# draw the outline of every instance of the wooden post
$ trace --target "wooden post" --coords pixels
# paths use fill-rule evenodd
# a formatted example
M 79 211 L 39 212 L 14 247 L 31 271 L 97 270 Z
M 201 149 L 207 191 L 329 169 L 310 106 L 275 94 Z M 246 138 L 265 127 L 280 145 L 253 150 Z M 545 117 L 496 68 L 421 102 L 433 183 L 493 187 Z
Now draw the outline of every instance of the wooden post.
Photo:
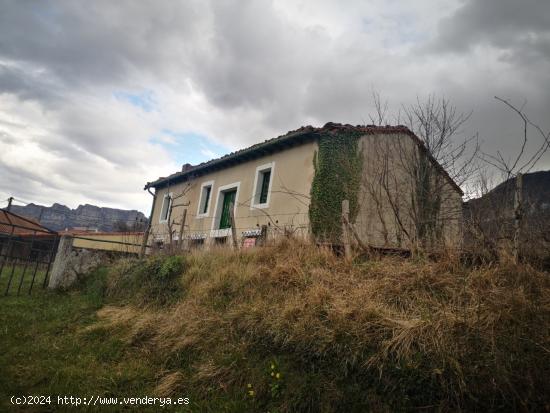
M 262 225 L 261 228 L 261 233 L 259 239 L 259 245 L 262 246 L 268 245 L 267 244 L 267 232 L 268 226 L 266 225 Z
M 346 259 L 351 259 L 351 251 L 349 235 L 348 229 L 349 215 L 349 200 L 343 200 L 342 203 L 342 241 L 344 246 L 344 250 Z
M 232 202 L 229 206 L 229 210 L 231 226 L 232 240 L 233 246 L 236 251 L 238 249 L 237 236 L 234 213 L 234 205 Z
M 183 235 L 185 223 L 186 221 L 187 209 L 184 209 L 181 223 L 179 235 L 178 241 L 179 239 L 179 246 L 181 250 L 183 247 Z
M 149 233 L 151 228 L 150 224 L 148 224 L 144 232 L 142 237 L 142 241 L 139 256 L 139 258 L 143 258 L 146 252 L 147 245 L 148 241 Z
M 147 226 L 143 234 L 142 244 L 140 249 L 139 258 L 143 258 L 146 252 L 147 245 L 148 243 L 148 239 L 152 226 L 153 214 L 155 206 L 156 200 L 156 193 L 152 193 L 148 187 L 147 191 L 153 196 L 153 200 Z
M 523 215 L 523 196 L 522 192 L 523 180 L 523 173 L 518 173 L 515 180 L 515 186 L 514 209 L 514 227 L 513 250 L 513 257 L 515 264 L 519 263 L 520 250 L 521 242 L 520 238 L 521 234 L 521 223 Z

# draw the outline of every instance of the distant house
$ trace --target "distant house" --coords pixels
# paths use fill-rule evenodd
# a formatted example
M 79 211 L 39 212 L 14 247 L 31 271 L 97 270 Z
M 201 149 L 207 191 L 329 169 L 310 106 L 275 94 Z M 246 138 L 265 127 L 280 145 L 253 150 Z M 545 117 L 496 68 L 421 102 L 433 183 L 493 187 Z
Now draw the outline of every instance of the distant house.
M 256 238 L 266 231 L 272 236 L 287 234 L 314 238 L 321 242 L 339 243 L 341 199 L 348 198 L 350 202 L 350 216 L 356 235 L 372 246 L 409 248 L 418 237 L 429 232 L 443 245 L 456 247 L 460 242 L 462 191 L 437 162 L 428 154 L 421 141 L 406 127 L 353 126 L 329 123 L 320 128 L 308 126 L 199 165 L 184 165 L 181 171 L 146 184 L 144 189 L 154 189 L 150 243 L 164 244 L 181 238 L 191 246 L 228 243 L 232 238 L 230 208 L 232 204 L 238 242 L 243 245 L 253 245 Z M 432 171 L 421 185 L 418 171 Z M 434 211 L 432 224 L 426 219 L 428 209 Z M 433 197 L 437 202 L 436 209 L 431 201 Z

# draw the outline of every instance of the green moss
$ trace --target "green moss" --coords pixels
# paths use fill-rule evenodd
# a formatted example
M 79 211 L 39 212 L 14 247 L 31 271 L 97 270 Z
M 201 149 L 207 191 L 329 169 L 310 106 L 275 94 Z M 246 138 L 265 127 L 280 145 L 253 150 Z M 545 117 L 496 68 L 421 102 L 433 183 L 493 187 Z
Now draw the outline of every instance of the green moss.
M 311 201 L 309 213 L 312 231 L 317 240 L 333 242 L 339 242 L 341 235 L 341 215 L 342 201 L 348 198 L 350 205 L 350 221 L 354 220 L 358 212 L 358 195 L 361 179 L 363 157 L 359 149 L 359 141 L 360 133 L 356 132 L 324 134 L 319 140 L 319 150 L 314 159 L 315 176 L 312 183 L 311 194 Z

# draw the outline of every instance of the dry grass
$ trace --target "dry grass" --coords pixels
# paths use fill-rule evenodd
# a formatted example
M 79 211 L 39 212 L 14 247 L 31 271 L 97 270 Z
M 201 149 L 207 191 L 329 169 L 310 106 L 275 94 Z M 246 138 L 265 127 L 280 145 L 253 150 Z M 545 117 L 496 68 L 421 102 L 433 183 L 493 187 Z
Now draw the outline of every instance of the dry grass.
M 184 375 L 171 374 L 159 382 L 159 393 L 184 384 L 204 398 L 220 393 L 238 397 L 246 394 L 246 384 L 254 381 L 256 392 L 253 409 L 272 407 L 282 411 L 350 411 L 368 408 L 379 410 L 408 410 L 420 408 L 451 410 L 548 410 L 550 351 L 550 275 L 525 266 L 506 265 L 468 268 L 455 261 L 424 262 L 388 257 L 366 262 L 347 263 L 328 252 L 297 242 L 287 241 L 275 246 L 238 254 L 227 251 L 194 254 L 186 258 L 185 270 L 181 277 L 181 299 L 168 307 L 108 307 L 98 313 L 105 323 L 129 326 L 127 337 L 129 343 L 162 357 L 170 367 L 186 371 Z M 264 370 L 273 358 L 280 360 L 286 383 L 274 394 Z M 111 277 L 117 278 L 116 268 Z

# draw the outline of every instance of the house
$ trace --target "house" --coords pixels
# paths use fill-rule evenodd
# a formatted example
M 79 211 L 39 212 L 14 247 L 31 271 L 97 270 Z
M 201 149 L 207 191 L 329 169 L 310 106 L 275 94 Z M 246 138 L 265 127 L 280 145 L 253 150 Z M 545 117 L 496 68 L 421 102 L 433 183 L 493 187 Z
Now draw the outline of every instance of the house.
M 146 184 L 145 189 L 154 191 L 149 245 L 161 245 L 181 239 L 190 246 L 230 243 L 232 236 L 230 208 L 233 212 L 237 242 L 245 246 L 254 245 L 256 239 L 266 233 L 272 236 L 287 234 L 314 238 L 319 242 L 339 243 L 341 236 L 341 211 L 343 199 L 348 199 L 354 235 L 371 246 L 394 248 L 410 248 L 419 243 L 449 247 L 459 246 L 461 242 L 462 208 L 462 191 L 443 168 L 429 154 L 420 139 L 405 126 L 357 126 L 328 123 L 322 127 L 305 126 L 278 137 L 194 166 L 187 164 L 178 172 Z

